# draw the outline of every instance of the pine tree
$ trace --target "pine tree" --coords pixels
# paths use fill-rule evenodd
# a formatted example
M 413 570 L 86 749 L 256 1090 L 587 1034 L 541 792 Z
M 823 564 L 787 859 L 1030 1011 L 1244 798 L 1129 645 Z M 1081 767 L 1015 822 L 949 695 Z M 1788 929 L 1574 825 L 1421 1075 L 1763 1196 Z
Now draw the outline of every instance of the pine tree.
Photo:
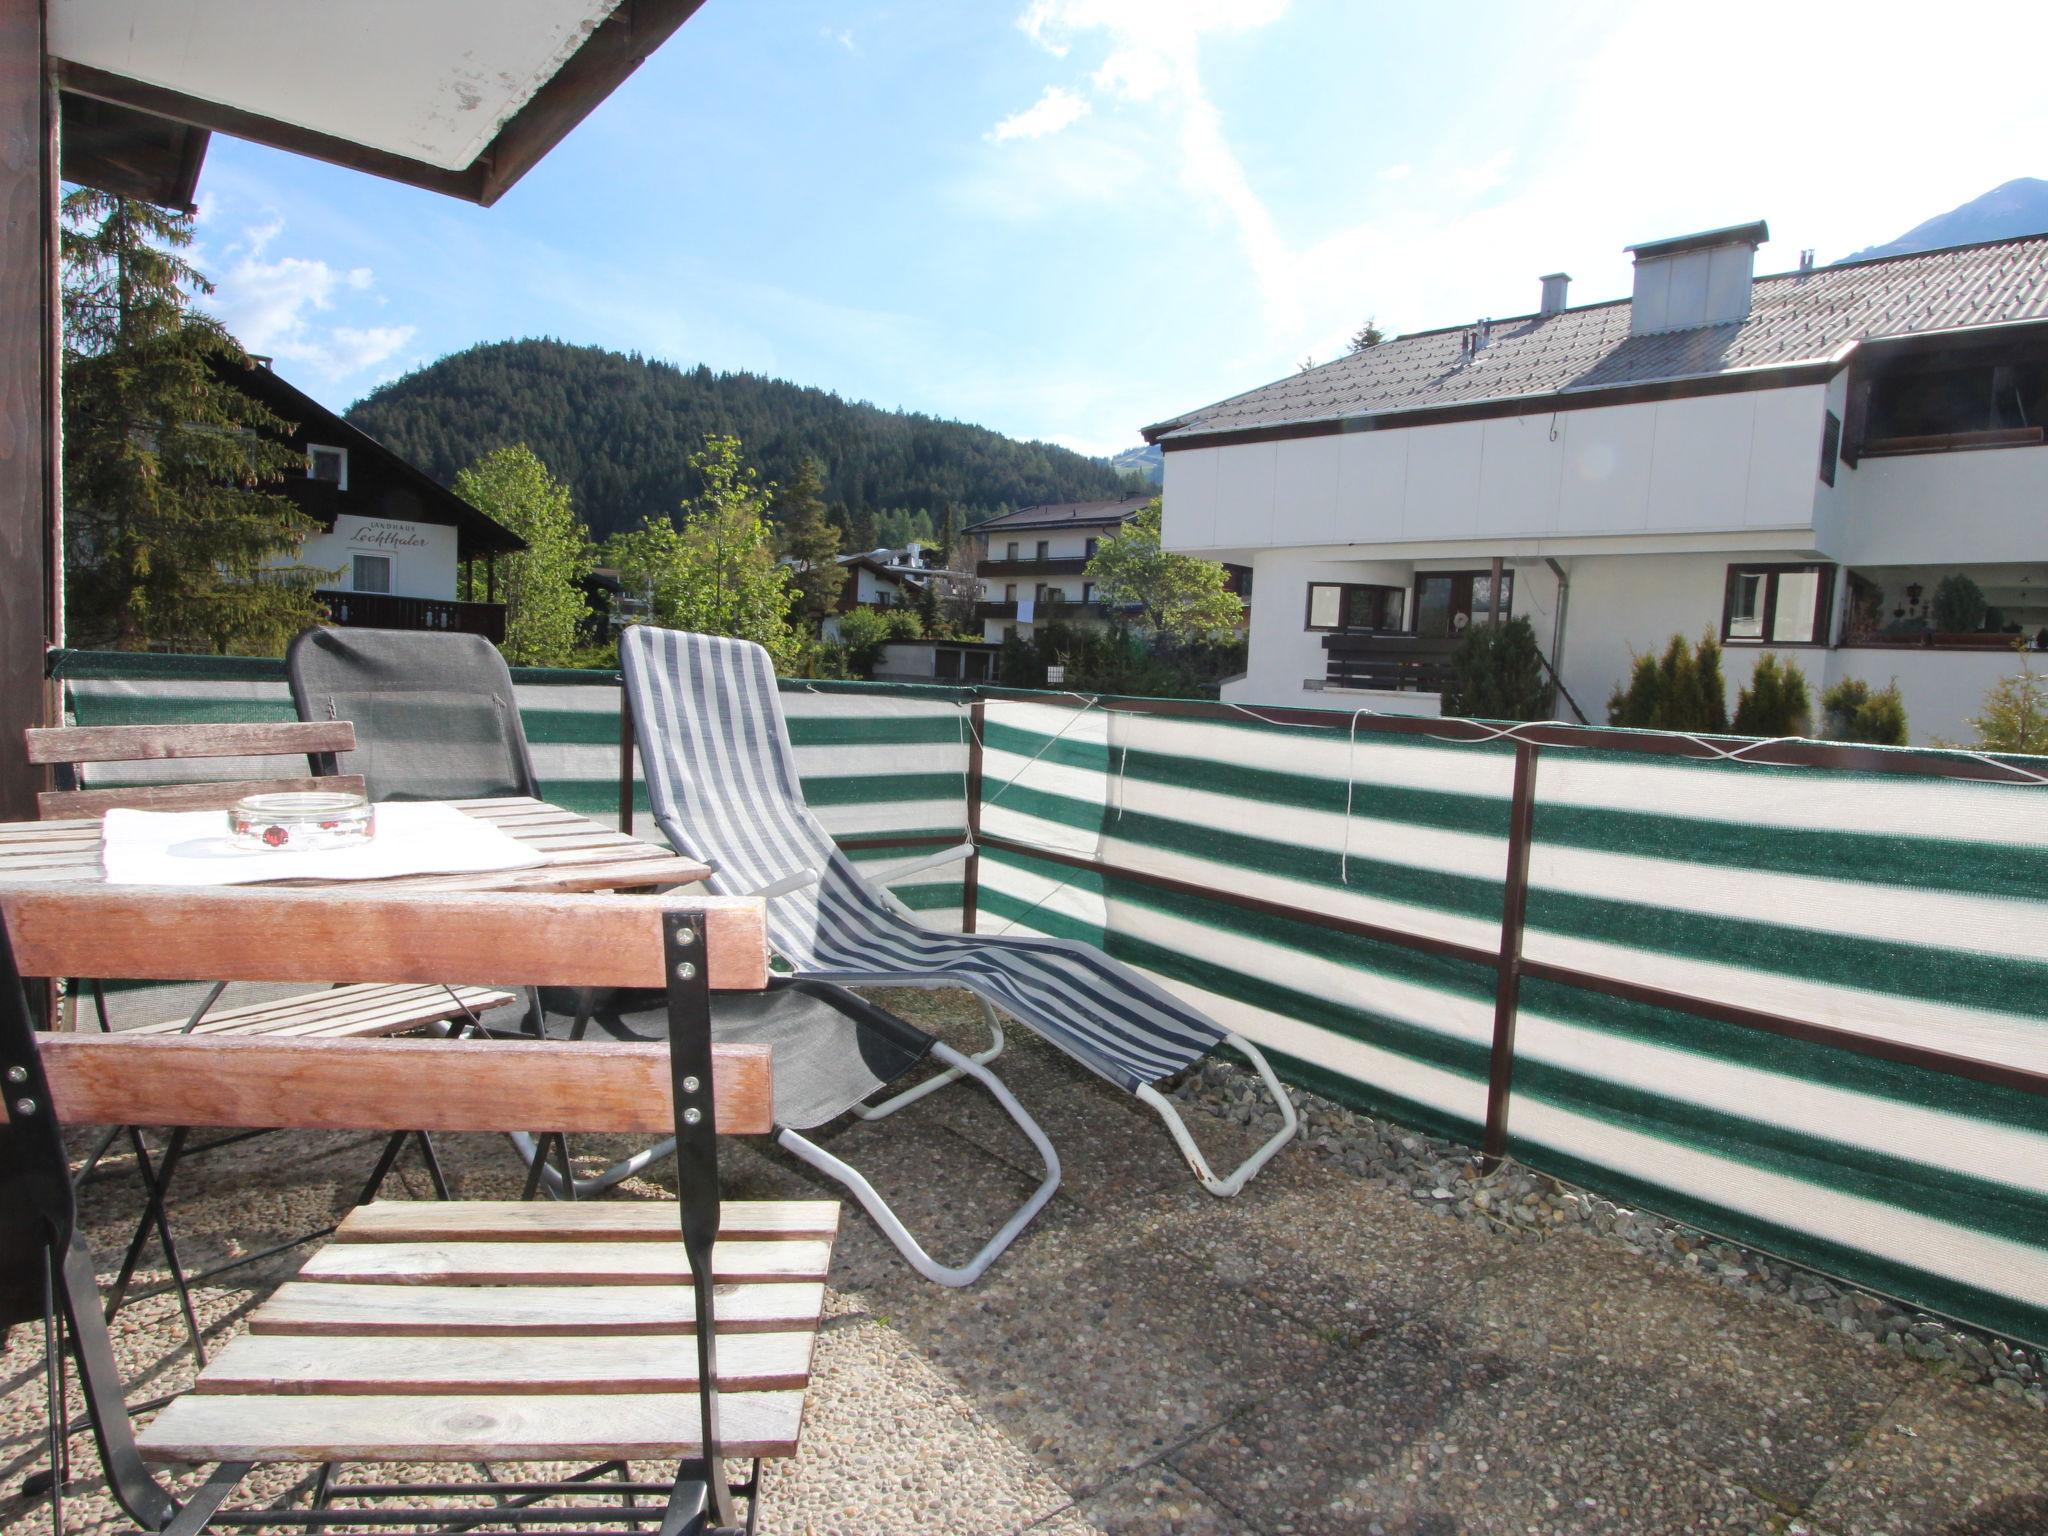
M 318 524 L 270 488 L 300 460 L 282 440 L 294 427 L 224 380 L 215 363 L 248 364 L 241 346 L 215 320 L 191 309 L 187 294 L 211 292 L 208 281 L 176 253 L 192 241 L 192 220 L 139 201 L 83 188 L 67 195 L 63 204 L 64 452 L 67 629 L 76 644 L 138 651 L 151 646 L 276 655 L 291 635 L 325 616 L 314 589 L 337 573 L 287 565 Z
M 507 606 L 503 653 L 513 664 L 533 666 L 565 666 L 571 662 L 588 604 L 579 584 L 590 569 L 592 553 L 588 533 L 572 507 L 570 493 L 529 448 L 522 444 L 492 452 L 457 474 L 452 490 L 459 496 L 526 541 L 527 550 L 501 558 L 499 586 Z
M 1354 354 L 1366 351 L 1381 344 L 1385 339 L 1385 333 L 1377 326 L 1376 317 L 1368 317 L 1367 322 L 1349 339 L 1349 351 Z
M 795 562 L 793 580 L 796 591 L 796 615 L 810 630 L 835 610 L 849 571 L 836 561 L 840 551 L 840 532 L 827 517 L 823 493 L 825 480 L 823 463 L 811 455 L 801 460 L 793 478 L 775 492 L 775 515 L 779 554 Z
M 1810 726 L 1810 690 L 1802 669 L 1792 660 L 1781 661 L 1773 652 L 1758 657 L 1749 684 L 1740 691 L 1732 725 L 1734 734 L 1759 737 L 1803 735 Z
M 649 591 L 658 623 L 698 633 L 734 636 L 764 645 L 781 669 L 793 663 L 801 648 L 800 638 L 786 623 L 791 601 L 791 572 L 776 562 L 766 517 L 773 490 L 760 484 L 756 470 L 744 463 L 738 438 L 713 434 L 689 461 L 704 489 L 684 505 L 681 527 L 667 516 L 649 517 L 640 528 L 614 538 L 607 550 L 629 589 Z

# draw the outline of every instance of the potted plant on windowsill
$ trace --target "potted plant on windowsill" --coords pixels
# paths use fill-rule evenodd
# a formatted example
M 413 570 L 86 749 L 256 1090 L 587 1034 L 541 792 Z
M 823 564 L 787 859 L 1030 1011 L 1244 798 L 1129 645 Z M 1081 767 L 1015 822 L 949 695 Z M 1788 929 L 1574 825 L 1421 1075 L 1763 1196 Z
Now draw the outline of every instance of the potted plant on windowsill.
M 2011 643 L 1992 626 L 1987 626 L 1991 610 L 1982 590 L 1974 580 L 1964 573 L 1955 572 L 1943 578 L 1934 591 L 1929 607 L 1934 622 L 1930 643 L 1936 647 L 1973 649 L 2002 648 Z

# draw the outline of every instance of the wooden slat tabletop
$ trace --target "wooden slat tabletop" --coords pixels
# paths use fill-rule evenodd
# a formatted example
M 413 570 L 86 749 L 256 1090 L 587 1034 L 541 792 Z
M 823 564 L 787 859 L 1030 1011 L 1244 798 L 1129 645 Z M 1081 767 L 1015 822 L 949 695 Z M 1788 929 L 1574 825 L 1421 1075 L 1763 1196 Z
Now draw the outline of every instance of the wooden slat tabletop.
M 464 812 L 498 826 L 510 836 L 544 854 L 549 862 L 529 868 L 478 874 L 419 875 L 347 884 L 377 890 L 584 892 L 677 885 L 703 880 L 711 870 L 664 847 L 620 833 L 591 819 L 533 798 L 450 801 Z M 98 883 L 103 881 L 99 818 L 0 824 L 0 887 L 56 883 Z M 320 882 L 290 881 L 277 885 L 314 885 Z

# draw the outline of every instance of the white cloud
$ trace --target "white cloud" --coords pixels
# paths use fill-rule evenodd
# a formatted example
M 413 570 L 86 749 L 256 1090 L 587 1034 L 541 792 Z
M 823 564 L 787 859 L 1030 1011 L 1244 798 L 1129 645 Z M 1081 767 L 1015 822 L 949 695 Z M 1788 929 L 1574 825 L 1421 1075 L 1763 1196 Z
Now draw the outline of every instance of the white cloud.
M 1381 181 L 1396 181 L 1408 179 L 1413 173 L 1413 165 L 1404 161 L 1386 167 L 1379 174 Z
M 829 26 L 820 27 L 820 35 L 823 39 L 837 44 L 849 54 L 855 56 L 860 56 L 862 50 L 850 29 L 835 29 Z
M 213 274 L 217 286 L 207 305 L 247 350 L 299 366 L 327 385 L 350 378 L 391 359 L 409 343 L 416 331 L 412 325 L 350 326 L 334 315 L 338 301 L 367 299 L 381 306 L 372 269 L 364 265 L 340 269 L 323 260 L 290 255 L 265 260 L 269 248 L 285 230 L 284 220 L 274 215 L 263 222 L 246 227 L 222 249 L 228 265 Z
M 1048 86 L 1035 104 L 999 121 L 987 135 L 994 143 L 1017 139 L 1038 139 L 1060 132 L 1088 114 L 1091 108 L 1087 100 L 1059 86 Z
M 1226 134 L 1221 113 L 1207 91 L 1199 66 L 1199 49 L 1204 37 L 1254 30 L 1276 21 L 1287 10 L 1287 0 L 1032 0 L 1017 23 L 1036 43 L 1063 58 L 1081 36 L 1101 35 L 1107 43 L 1106 56 L 1090 78 L 1095 90 L 1121 103 L 1152 108 L 1165 116 L 1177 147 L 1181 188 L 1234 226 L 1274 324 L 1292 329 L 1300 320 L 1291 257 L 1264 202 L 1257 196 Z

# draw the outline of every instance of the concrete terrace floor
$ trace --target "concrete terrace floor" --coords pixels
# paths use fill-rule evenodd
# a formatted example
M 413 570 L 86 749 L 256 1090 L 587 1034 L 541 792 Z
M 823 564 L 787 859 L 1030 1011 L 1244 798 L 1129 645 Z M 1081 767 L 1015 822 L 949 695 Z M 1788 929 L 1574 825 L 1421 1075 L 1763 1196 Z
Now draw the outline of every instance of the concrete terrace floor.
M 1449 1220 L 1290 1147 L 1241 1197 L 1219 1202 L 1193 1185 L 1156 1118 L 1024 1035 L 997 1066 L 1060 1147 L 1067 1175 L 1056 1201 L 978 1288 L 950 1292 L 917 1279 L 848 1202 L 800 1457 L 771 1467 L 762 1530 L 777 1533 L 1177 1533 L 1810 1532 L 1820 1536 L 2039 1536 L 2048 1530 L 2048 1414 L 1832 1331 L 1817 1317 L 1756 1302 L 1579 1228 L 1538 1243 Z M 953 1087 L 880 1124 L 851 1124 L 829 1138 L 945 1257 L 963 1257 L 1031 1187 L 1029 1150 L 973 1090 Z M 173 1209 L 190 1268 L 325 1224 L 376 1156 L 373 1137 L 299 1134 L 263 1138 L 198 1160 L 181 1172 Z M 39 1334 L 18 1329 L 0 1367 L 0 1534 L 47 1530 L 47 1509 L 16 1497 L 23 1475 L 43 1463 Z M 131 1306 L 115 1325 L 134 1397 L 149 1397 L 190 1380 L 174 1306 L 167 1296 Z M 461 1196 L 516 1197 L 518 1165 L 496 1137 L 447 1137 L 441 1150 Z M 728 1142 L 724 1170 L 736 1197 L 838 1193 L 778 1153 Z M 204 1321 L 218 1339 L 299 1262 L 296 1255 L 226 1275 L 200 1292 Z M 82 1214 L 103 1264 L 119 1252 L 140 1197 L 126 1176 L 90 1187 Z M 84 1436 L 68 1529 L 121 1530 Z M 1250 1132 L 1199 1114 L 1192 1123 L 1219 1160 L 1240 1156 Z M 950 1036 L 968 1012 L 901 993 L 889 999 Z M 412 1169 L 404 1193 L 428 1192 Z

